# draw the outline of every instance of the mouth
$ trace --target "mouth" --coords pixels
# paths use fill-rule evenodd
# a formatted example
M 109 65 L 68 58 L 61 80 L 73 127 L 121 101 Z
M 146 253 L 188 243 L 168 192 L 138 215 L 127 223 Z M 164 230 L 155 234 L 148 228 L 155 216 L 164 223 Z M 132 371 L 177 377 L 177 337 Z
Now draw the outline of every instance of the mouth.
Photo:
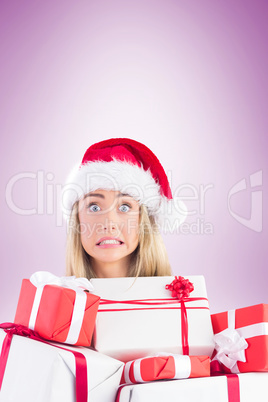
M 120 246 L 124 244 L 125 243 L 119 240 L 105 240 L 103 241 L 102 241 L 96 244 L 97 246 L 102 247 L 115 247 Z

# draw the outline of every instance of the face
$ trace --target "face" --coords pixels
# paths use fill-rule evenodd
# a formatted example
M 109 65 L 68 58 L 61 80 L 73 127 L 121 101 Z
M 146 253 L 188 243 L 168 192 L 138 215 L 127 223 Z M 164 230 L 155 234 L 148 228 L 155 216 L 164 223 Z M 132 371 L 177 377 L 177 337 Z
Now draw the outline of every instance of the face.
M 79 214 L 81 237 L 82 244 L 85 250 L 99 266 L 100 264 L 128 262 L 130 254 L 137 248 L 139 239 L 138 233 L 139 231 L 139 203 L 130 196 L 121 193 L 118 191 L 97 190 L 87 194 L 84 199 L 79 201 Z

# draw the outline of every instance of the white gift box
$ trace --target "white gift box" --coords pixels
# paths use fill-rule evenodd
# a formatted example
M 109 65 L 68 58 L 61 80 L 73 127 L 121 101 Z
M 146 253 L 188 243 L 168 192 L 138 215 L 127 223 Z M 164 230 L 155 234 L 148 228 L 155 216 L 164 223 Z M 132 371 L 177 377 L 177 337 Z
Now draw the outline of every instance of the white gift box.
M 183 354 L 181 327 L 181 305 L 176 298 L 172 297 L 170 290 L 164 288 L 173 281 L 174 277 L 166 276 L 161 277 L 115 278 L 101 278 L 91 279 L 95 294 L 101 296 L 93 338 L 94 347 L 100 352 L 125 362 L 161 352 Z M 213 333 L 204 276 L 190 276 L 186 277 L 194 284 L 194 291 L 190 293 L 189 298 L 194 300 L 185 302 L 187 314 L 189 355 L 206 355 L 211 356 L 214 348 Z
M 15 401 L 28 402 L 75 402 L 76 398 L 75 377 L 76 373 L 75 358 L 73 353 L 44 343 L 17 335 L 13 336 L 6 366 L 0 396 L 0 402 L 11 402 Z M 119 386 L 123 368 L 123 363 L 94 351 L 88 348 L 57 344 L 59 346 L 82 353 L 86 357 L 87 367 L 88 391 L 88 402 L 114 402 L 118 386 Z M 0 333 L 0 352 L 6 334 L 1 328 Z
M 165 401 L 170 402 L 176 400 L 180 402 L 232 402 L 240 400 L 240 402 L 267 402 L 268 398 L 268 390 L 267 385 L 268 377 L 268 373 L 244 373 L 238 375 L 238 394 L 232 391 L 232 387 L 229 387 L 229 395 L 228 390 L 227 376 L 194 378 L 183 380 L 158 381 L 148 383 L 124 386 L 121 390 L 120 394 L 115 402 L 161 402 Z M 235 396 L 240 395 L 240 399 Z

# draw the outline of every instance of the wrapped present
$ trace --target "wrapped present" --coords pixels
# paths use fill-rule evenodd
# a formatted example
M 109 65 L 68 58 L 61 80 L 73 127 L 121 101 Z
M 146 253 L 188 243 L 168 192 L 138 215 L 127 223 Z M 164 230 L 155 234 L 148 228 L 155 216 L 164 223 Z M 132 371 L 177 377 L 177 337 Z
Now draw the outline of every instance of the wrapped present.
M 29 281 L 27 278 L 23 280 L 17 308 L 14 322 L 18 324 L 24 325 L 37 332 L 43 337 L 49 340 L 64 343 L 85 346 L 90 346 L 92 338 L 99 302 L 99 297 L 88 292 L 93 290 L 92 284 L 85 278 L 65 277 L 60 278 L 46 271 L 40 271 L 32 275 Z
M 189 378 L 210 376 L 210 358 L 207 356 L 202 356 L 172 355 L 166 355 L 162 355 L 147 357 L 128 362 L 124 366 L 121 383 L 131 384 L 140 383 L 164 379 L 182 379 Z
M 233 373 L 259 371 L 268 371 L 268 304 L 261 304 L 211 315 L 215 338 L 215 347 L 216 347 L 214 359 L 217 359 L 221 364 L 224 371 Z
M 146 402 L 151 401 L 158 402 L 169 401 L 190 402 L 251 402 L 255 401 L 262 402 L 267 402 L 268 398 L 268 390 L 267 385 L 268 377 L 268 373 L 244 373 L 242 374 L 230 374 L 214 377 L 194 378 L 179 380 L 150 382 L 142 384 L 126 385 L 120 386 L 117 396 L 116 402 Z
M 0 362 L 0 402 L 8 402 L 26 401 L 31 402 L 57 402 L 61 401 L 68 402 L 114 402 L 121 377 L 123 368 L 123 363 L 95 351 L 90 348 L 68 346 L 35 339 L 33 331 L 27 332 L 20 326 L 5 331 L 0 328 L 0 349 L 1 353 Z M 32 336 L 34 339 L 28 338 L 24 336 Z M 14 335 L 18 333 L 23 336 Z
M 97 278 L 90 280 L 94 287 L 94 293 L 101 297 L 93 338 L 94 347 L 100 352 L 125 362 L 143 357 L 154 355 L 160 352 L 179 354 L 202 355 L 211 356 L 214 349 L 213 333 L 205 284 L 204 276 L 192 276 L 187 279 L 180 277 Z

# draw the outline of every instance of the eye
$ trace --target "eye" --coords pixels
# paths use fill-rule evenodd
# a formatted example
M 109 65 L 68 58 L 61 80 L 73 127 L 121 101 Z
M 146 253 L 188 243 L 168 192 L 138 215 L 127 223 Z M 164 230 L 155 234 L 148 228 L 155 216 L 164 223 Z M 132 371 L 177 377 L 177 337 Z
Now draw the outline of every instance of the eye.
M 131 208 L 132 207 L 128 204 L 122 204 L 119 209 L 120 209 L 121 212 L 128 212 Z
M 90 203 L 88 207 L 89 210 L 93 212 L 96 212 L 100 210 L 100 208 L 97 204 L 91 203 Z

